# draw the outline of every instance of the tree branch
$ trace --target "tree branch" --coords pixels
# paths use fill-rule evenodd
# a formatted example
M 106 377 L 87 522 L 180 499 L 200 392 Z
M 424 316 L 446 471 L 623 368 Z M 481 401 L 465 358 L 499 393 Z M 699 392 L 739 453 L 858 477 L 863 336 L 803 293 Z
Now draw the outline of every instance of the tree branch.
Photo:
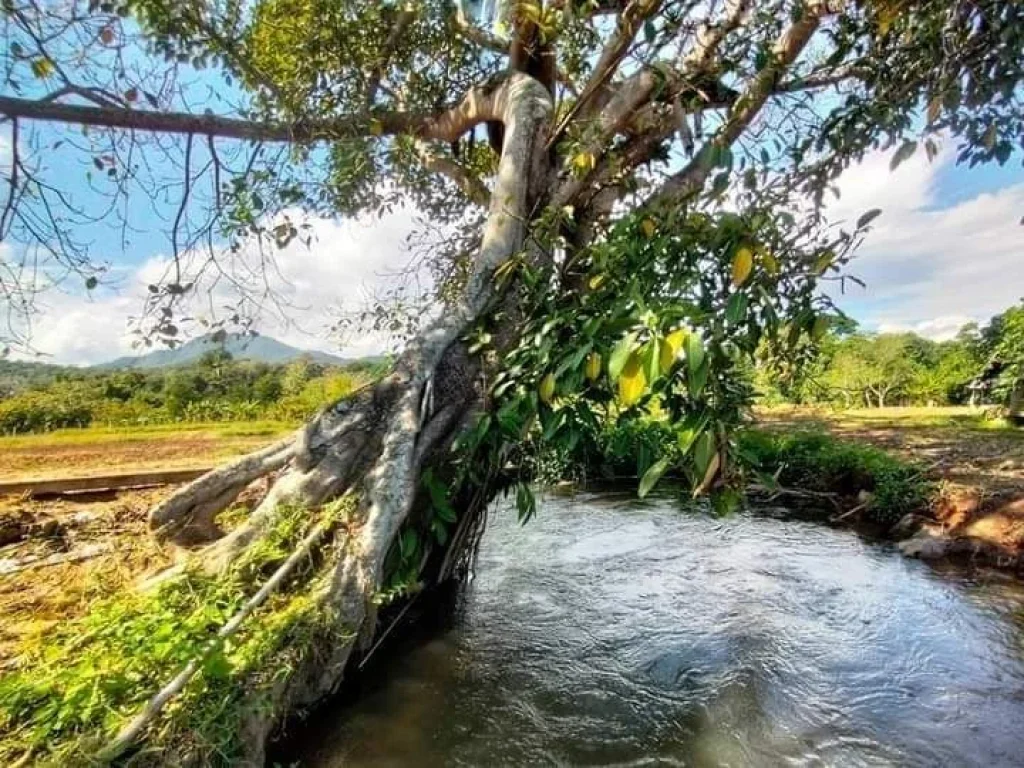
M 160 112 L 124 108 L 91 106 L 24 99 L 0 96 L 0 113 L 12 119 L 24 119 L 174 134 L 210 136 L 254 141 L 308 143 L 333 140 L 351 136 L 380 136 L 404 134 L 430 139 L 453 141 L 474 125 L 493 119 L 494 112 L 487 103 L 494 88 L 490 85 L 470 90 L 459 104 L 437 113 L 367 111 L 363 113 L 311 121 L 280 123 L 254 121 L 208 114 L 200 115 L 178 112 Z
M 794 63 L 819 26 L 822 16 L 831 10 L 832 3 L 815 1 L 807 4 L 803 16 L 782 34 L 773 47 L 770 62 L 753 77 L 734 105 L 730 115 L 714 135 L 685 167 L 673 175 L 653 194 L 645 201 L 645 205 L 656 205 L 670 200 L 677 201 L 686 199 L 700 191 L 714 166 L 713 159 L 718 152 L 731 146 L 756 117 L 771 94 L 781 74 Z
M 549 148 L 556 144 L 566 129 L 594 96 L 617 70 L 645 21 L 659 9 L 662 4 L 661 0 L 635 0 L 628 4 L 622 14 L 616 34 L 606 44 L 588 82 L 587 82 L 575 103 L 558 125 L 547 143 Z
M 468 199 L 474 203 L 483 207 L 489 206 L 490 198 L 490 192 L 484 184 L 466 168 L 457 162 L 437 153 L 428 143 L 422 140 L 415 140 L 415 151 L 424 167 L 431 171 L 444 175 L 451 179 Z

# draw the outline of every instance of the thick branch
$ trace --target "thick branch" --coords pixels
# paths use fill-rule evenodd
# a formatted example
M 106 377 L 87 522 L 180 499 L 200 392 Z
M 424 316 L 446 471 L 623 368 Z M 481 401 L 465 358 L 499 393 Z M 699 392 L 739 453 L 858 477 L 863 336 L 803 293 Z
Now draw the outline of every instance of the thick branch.
M 781 74 L 795 62 L 819 26 L 822 16 L 830 9 L 827 2 L 809 4 L 803 16 L 786 30 L 773 46 L 770 63 L 757 73 L 737 100 L 728 118 L 686 167 L 671 176 L 656 193 L 649 197 L 645 204 L 652 205 L 672 200 L 683 200 L 700 191 L 714 166 L 712 159 L 722 150 L 731 146 L 754 120 L 771 94 Z
M 658 11 L 662 3 L 661 0 L 633 0 L 623 12 L 616 33 L 605 46 L 589 80 L 584 87 L 576 102 L 561 121 L 548 142 L 549 147 L 556 143 L 577 114 L 581 114 L 593 97 L 602 89 L 609 78 L 615 73 L 645 21 Z
M 709 67 L 718 48 L 727 35 L 741 25 L 749 10 L 751 0 L 730 0 L 723 18 L 716 23 L 706 22 L 698 33 L 696 46 L 682 61 L 678 70 L 660 66 L 657 71 L 648 67 L 627 78 L 618 86 L 597 120 L 597 132 L 582 151 L 595 157 L 603 156 L 612 139 L 623 130 L 660 87 L 668 95 L 675 94 L 686 88 L 691 81 Z M 555 205 L 562 206 L 574 199 L 587 185 L 593 173 L 583 177 L 570 180 L 559 191 L 554 201 Z
M 332 140 L 355 135 L 384 135 L 407 134 L 430 139 L 453 141 L 471 127 L 492 118 L 486 113 L 485 105 L 494 87 L 484 86 L 470 91 L 460 103 L 449 109 L 436 113 L 370 111 L 320 120 L 279 123 L 254 121 L 207 114 L 201 115 L 178 112 L 164 112 L 58 103 L 0 96 L 0 113 L 12 119 L 17 118 L 161 133 L 212 136 L 255 141 L 309 143 Z

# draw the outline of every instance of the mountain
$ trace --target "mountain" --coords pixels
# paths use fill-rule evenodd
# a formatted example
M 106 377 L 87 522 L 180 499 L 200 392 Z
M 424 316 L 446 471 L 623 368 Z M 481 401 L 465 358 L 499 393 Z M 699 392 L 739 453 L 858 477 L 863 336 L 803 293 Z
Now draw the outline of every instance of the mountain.
M 323 352 L 302 350 L 267 336 L 246 336 L 231 333 L 222 340 L 216 340 L 210 335 L 191 340 L 173 349 L 162 349 L 136 356 L 125 356 L 94 367 L 99 369 L 154 368 L 177 366 L 195 362 L 207 352 L 223 348 L 237 360 L 249 360 L 268 363 L 286 363 L 305 356 L 315 362 L 333 365 L 343 365 L 353 361 Z

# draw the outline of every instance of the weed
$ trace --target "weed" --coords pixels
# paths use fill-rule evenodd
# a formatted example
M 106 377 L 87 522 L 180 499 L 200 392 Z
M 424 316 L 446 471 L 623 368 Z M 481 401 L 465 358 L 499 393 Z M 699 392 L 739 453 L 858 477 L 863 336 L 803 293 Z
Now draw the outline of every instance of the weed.
M 925 475 L 922 469 L 873 446 L 843 441 L 821 432 L 794 432 L 787 435 L 749 430 L 738 437 L 740 450 L 754 468 L 766 473 L 778 474 L 779 482 L 784 486 L 853 495 L 862 490 L 871 492 L 872 498 L 866 512 L 869 519 L 879 524 L 892 525 L 908 512 L 919 511 L 927 507 L 934 492 L 934 485 Z
M 43 763 L 69 765 L 86 763 L 182 666 L 205 653 L 218 632 L 292 550 L 312 522 L 307 509 L 282 509 L 278 523 L 224 575 L 213 576 L 191 569 L 150 593 L 125 592 L 98 603 L 86 617 L 66 624 L 23 651 L 19 670 L 0 679 L 0 759 L 10 762 L 29 752 Z M 318 574 L 311 559 L 304 572 L 292 575 L 286 592 L 278 593 L 255 613 L 239 633 L 216 647 L 207 657 L 201 672 L 153 726 L 151 743 L 183 745 L 206 764 L 229 763 L 242 747 L 235 740 L 247 707 L 302 655 L 309 650 L 313 633 L 327 621 L 316 597 L 326 574 Z M 325 510 L 325 514 L 340 515 L 352 502 L 348 499 Z

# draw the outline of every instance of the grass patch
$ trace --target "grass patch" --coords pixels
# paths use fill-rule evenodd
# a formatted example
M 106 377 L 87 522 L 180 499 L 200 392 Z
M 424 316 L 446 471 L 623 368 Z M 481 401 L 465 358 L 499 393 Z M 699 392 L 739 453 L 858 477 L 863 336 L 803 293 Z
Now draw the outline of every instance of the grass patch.
M 842 429 L 873 428 L 898 429 L 940 429 L 994 431 L 1023 436 L 1024 432 L 1007 420 L 990 411 L 964 406 L 926 407 L 894 407 L 845 410 L 803 406 L 774 406 L 757 409 L 758 417 L 769 422 L 792 423 L 823 428 L 828 425 Z
M 820 432 L 797 432 L 786 434 L 758 431 L 748 431 L 739 436 L 740 449 L 756 469 L 764 473 L 778 476 L 778 482 L 784 486 L 854 496 L 863 490 L 872 493 L 871 501 L 865 510 L 867 518 L 876 523 L 891 526 L 906 514 L 927 508 L 935 491 L 934 483 L 928 479 L 921 468 L 873 446 L 844 441 Z
M 93 765 L 96 752 L 106 745 L 147 700 L 191 660 L 204 655 L 219 629 L 234 615 L 289 553 L 315 521 L 306 509 L 284 509 L 272 531 L 220 577 L 189 570 L 150 593 L 125 592 L 98 603 L 87 616 L 67 623 L 21 650 L 19 669 L 0 680 L 0 763 L 9 764 L 29 753 L 36 764 Z M 327 622 L 316 599 L 317 586 L 324 577 L 312 559 L 288 579 L 288 584 L 253 614 L 239 632 L 216 647 L 204 663 L 203 669 L 150 727 L 148 747 L 173 749 L 208 765 L 230 765 L 240 755 L 239 726 L 256 701 L 309 650 L 314 636 Z M 323 511 L 338 522 L 352 506 L 349 498 Z
M 211 437 L 238 437 L 283 435 L 296 427 L 295 423 L 275 421 L 246 422 L 180 423 L 157 424 L 146 426 L 118 427 L 95 426 L 77 429 L 65 429 L 49 432 L 7 436 L 0 436 L 0 449 L 43 448 L 50 446 L 69 446 L 163 439 L 173 439 L 180 436 L 207 435 Z

